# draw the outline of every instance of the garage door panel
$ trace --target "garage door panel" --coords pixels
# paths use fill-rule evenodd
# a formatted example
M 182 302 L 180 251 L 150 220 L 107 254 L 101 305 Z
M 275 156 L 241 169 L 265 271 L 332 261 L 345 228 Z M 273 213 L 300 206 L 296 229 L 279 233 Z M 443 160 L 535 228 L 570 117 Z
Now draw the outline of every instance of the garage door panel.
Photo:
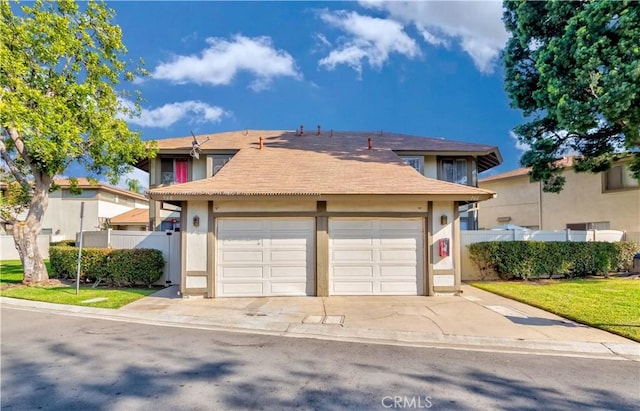
M 251 280 L 260 279 L 264 276 L 263 267 L 261 266 L 257 266 L 253 267 L 249 266 L 243 266 L 241 267 L 225 267 L 221 270 L 219 274 L 221 278 L 226 279 L 231 279 L 238 280 L 247 279 Z
M 315 225 L 315 221 L 311 219 L 305 220 L 297 220 L 293 219 L 289 220 L 279 219 L 274 219 L 270 220 L 264 220 L 270 231 L 274 232 L 281 231 L 299 231 L 305 233 L 314 230 Z
M 393 261 L 402 263 L 408 261 L 417 261 L 417 254 L 415 250 L 399 249 L 392 250 L 380 250 L 380 262 L 389 262 Z
M 333 248 L 341 248 L 362 247 L 366 248 L 373 246 L 373 240 L 365 234 L 359 237 L 348 233 L 339 232 L 333 235 L 331 241 Z
M 334 283 L 332 288 L 333 290 L 332 295 L 369 295 L 373 294 L 373 284 L 370 282 L 341 282 L 337 283 Z
M 218 296 L 255 296 L 304 295 L 313 294 L 315 287 L 313 272 L 315 227 L 314 219 L 282 219 L 276 218 L 232 219 L 218 218 L 217 223 L 217 273 L 216 280 L 218 284 L 216 288 Z M 229 232 L 229 230 L 241 230 L 238 232 Z
M 360 278 L 369 279 L 373 279 L 373 267 L 369 266 L 334 266 L 332 274 L 334 279 L 351 279 L 351 280 Z
M 270 271 L 270 279 L 278 279 L 295 278 L 299 279 L 302 278 L 306 278 L 307 268 L 303 265 L 299 266 L 271 266 Z
M 256 282 L 252 283 L 242 283 L 222 284 L 222 292 L 225 296 L 236 297 L 254 296 L 263 294 L 263 284 L 260 282 Z
M 396 219 L 394 220 L 378 220 L 379 224 L 379 229 L 382 231 L 387 231 L 412 232 L 421 231 L 421 227 L 417 227 L 415 219 L 408 219 L 406 220 Z
M 373 252 L 370 250 L 334 250 L 331 254 L 333 261 L 338 262 L 342 262 L 346 261 L 353 262 L 368 262 L 373 261 Z
M 390 265 L 381 265 L 379 268 L 379 275 L 382 280 L 395 278 L 396 279 L 403 279 L 406 281 L 415 281 L 416 277 L 416 269 L 415 265 L 408 266 Z
M 239 263 L 243 264 L 247 262 L 263 262 L 263 251 L 222 251 L 221 255 L 225 263 Z
M 411 282 L 399 282 L 395 281 L 393 282 L 389 282 L 382 281 L 380 284 L 380 294 L 392 294 L 396 295 L 401 294 L 405 294 L 416 295 L 418 292 L 415 281 Z
M 295 248 L 306 249 L 311 239 L 308 238 L 308 236 L 304 236 L 300 234 L 292 234 L 285 238 L 281 238 L 271 237 L 269 241 L 271 247 L 291 247 Z M 281 235 L 286 236 L 283 232 Z
M 270 282 L 270 294 L 275 295 L 290 295 L 295 296 L 304 295 L 306 292 L 306 282 L 291 283 L 291 282 L 286 283 Z
M 260 219 L 219 219 L 218 222 L 219 231 L 227 234 L 231 234 L 240 232 L 245 231 L 252 231 L 259 232 L 263 231 L 264 220 Z
M 330 219 L 329 224 L 329 230 L 341 230 L 358 231 L 356 230 L 370 231 L 372 228 L 373 220 L 362 219 L 358 220 L 332 219 Z
M 390 237 L 386 236 L 379 239 L 380 247 L 389 248 L 405 248 L 410 247 L 417 248 L 421 242 L 419 238 L 413 237 L 407 237 L 406 234 L 402 238 L 399 234 L 397 237 Z M 387 235 L 384 232 L 383 235 Z
M 422 292 L 424 259 L 423 240 L 423 220 L 419 218 L 405 219 L 356 219 L 352 220 L 336 218 L 329 220 L 330 254 L 330 287 L 332 295 L 383 295 L 416 295 Z
M 305 262 L 307 257 L 307 253 L 305 249 L 301 250 L 281 250 L 275 251 L 273 250 L 269 252 L 270 257 L 270 261 L 274 263 L 292 261 Z

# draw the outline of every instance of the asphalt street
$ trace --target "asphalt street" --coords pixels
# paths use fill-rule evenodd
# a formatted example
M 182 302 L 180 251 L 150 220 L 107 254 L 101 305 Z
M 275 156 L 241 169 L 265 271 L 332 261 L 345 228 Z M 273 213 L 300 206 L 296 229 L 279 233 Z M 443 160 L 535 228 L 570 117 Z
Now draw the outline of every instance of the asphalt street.
M 322 410 L 351 409 L 517 410 L 538 409 L 560 410 L 591 409 L 637 410 L 640 399 L 640 363 L 631 361 L 469 351 L 355 343 L 145 325 L 3 308 L 1 312 L 1 410 L 139 410 L 314 409 Z

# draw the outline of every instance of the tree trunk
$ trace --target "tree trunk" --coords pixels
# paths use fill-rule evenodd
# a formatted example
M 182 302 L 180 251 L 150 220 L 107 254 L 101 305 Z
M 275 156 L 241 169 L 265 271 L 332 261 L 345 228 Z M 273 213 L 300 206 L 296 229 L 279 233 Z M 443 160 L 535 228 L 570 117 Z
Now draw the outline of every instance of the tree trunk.
M 38 246 L 37 240 L 43 217 L 48 205 L 49 194 L 49 190 L 51 183 L 51 177 L 40 175 L 35 175 L 34 189 L 27 217 L 24 222 L 15 222 L 13 229 L 13 237 L 22 263 L 24 275 L 23 284 L 45 283 L 49 279 L 46 267 Z
M 23 284 L 43 283 L 49 279 L 45 264 L 37 243 L 38 233 L 25 222 L 19 222 L 13 226 L 13 237 L 22 263 L 24 275 Z

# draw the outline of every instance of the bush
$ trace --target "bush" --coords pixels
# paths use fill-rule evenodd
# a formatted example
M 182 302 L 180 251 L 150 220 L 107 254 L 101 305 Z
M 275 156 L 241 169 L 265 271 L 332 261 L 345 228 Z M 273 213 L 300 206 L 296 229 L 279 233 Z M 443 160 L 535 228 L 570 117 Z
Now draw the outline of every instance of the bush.
M 49 248 L 49 258 L 52 269 L 57 277 L 75 279 L 77 271 L 78 248 L 66 246 L 53 246 Z M 85 282 L 93 282 L 102 277 L 105 264 L 105 258 L 111 250 L 102 248 L 82 248 L 80 279 Z
M 64 240 L 56 242 L 52 242 L 51 241 L 50 246 L 65 246 L 74 247 L 76 246 L 75 241 L 76 240 Z
M 153 249 L 142 249 L 116 250 L 105 248 L 82 248 L 81 280 L 85 282 L 94 282 L 99 279 L 110 285 L 123 286 L 142 284 L 148 286 L 161 278 L 164 265 L 164 261 L 161 251 Z M 78 248 L 63 246 L 52 246 L 49 250 L 50 255 L 49 259 L 53 272 L 59 277 L 76 279 Z
M 572 277 L 599 274 L 606 274 L 611 271 L 628 271 L 632 264 L 633 255 L 640 250 L 640 245 L 635 243 L 573 242 L 507 241 L 503 242 L 494 241 L 469 244 L 469 248 L 471 260 L 477 265 L 483 276 L 491 272 L 498 274 L 500 278 L 507 279 L 515 277 L 524 279 L 533 278 L 547 278 L 553 276 L 563 276 Z
M 106 260 L 105 271 L 109 274 L 104 278 L 117 286 L 121 286 L 129 284 L 142 284 L 148 286 L 160 279 L 163 273 L 164 261 L 161 251 L 153 249 L 122 249 L 118 250 L 114 250 L 107 256 Z

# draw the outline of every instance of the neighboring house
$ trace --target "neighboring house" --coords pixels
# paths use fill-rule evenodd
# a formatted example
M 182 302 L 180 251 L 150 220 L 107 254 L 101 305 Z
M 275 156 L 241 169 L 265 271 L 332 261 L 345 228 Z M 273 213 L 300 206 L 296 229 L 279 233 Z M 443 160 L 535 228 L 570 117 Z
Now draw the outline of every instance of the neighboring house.
M 140 231 L 147 231 L 149 226 L 149 210 L 146 208 L 136 208 L 108 219 L 109 227 L 115 230 Z M 179 221 L 179 212 L 166 210 L 161 210 L 162 222 L 162 227 L 172 231 L 179 231 L 180 224 Z
M 81 194 L 72 194 L 70 190 L 71 186 L 69 180 L 58 179 L 53 182 L 60 188 L 49 194 L 49 200 L 48 207 L 42 220 L 41 233 L 53 235 L 57 240 L 64 239 L 75 239 L 76 233 L 80 231 L 80 214 L 81 202 L 85 203 L 84 210 L 83 231 L 95 231 L 103 229 L 108 225 L 108 219 L 124 212 L 139 208 L 148 208 L 148 199 L 143 195 L 102 183 L 93 183 L 85 178 L 78 178 L 78 185 L 82 190 Z M 5 225 L 5 229 L 9 234 L 12 227 Z M 26 217 L 26 211 L 20 217 Z
M 563 172 L 566 182 L 562 191 L 558 194 L 543 192 L 541 182 L 531 182 L 528 168 L 522 168 L 480 179 L 480 187 L 497 193 L 496 198 L 479 204 L 479 227 L 486 228 L 508 223 L 533 229 L 548 230 L 574 230 L 607 229 L 631 232 L 640 232 L 640 187 L 638 181 L 632 177 L 628 167 L 628 161 L 616 162 L 609 171 L 597 174 L 589 173 L 575 173 L 572 168 L 573 158 L 569 157 L 562 160 Z
M 254 130 L 158 140 L 159 156 L 138 166 L 150 173 L 150 219 L 155 230 L 161 230 L 160 209 L 168 204 L 181 207 L 182 268 L 180 289 L 183 295 L 203 295 L 210 297 L 312 295 L 428 295 L 457 292 L 461 286 L 459 232 L 461 223 L 460 208 L 493 197 L 494 192 L 476 187 L 478 173 L 500 164 L 501 157 L 497 147 L 388 133 L 330 132 L 317 130 L 311 133 Z

